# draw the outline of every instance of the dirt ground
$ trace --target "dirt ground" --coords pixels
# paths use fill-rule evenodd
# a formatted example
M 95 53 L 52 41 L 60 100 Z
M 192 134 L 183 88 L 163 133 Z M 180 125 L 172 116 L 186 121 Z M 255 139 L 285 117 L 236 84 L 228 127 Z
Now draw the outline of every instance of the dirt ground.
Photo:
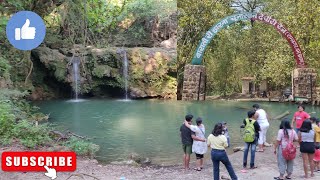
M 121 177 L 126 177 L 126 180 L 204 180 L 213 180 L 212 169 L 212 161 L 206 160 L 204 168 L 202 171 L 198 172 L 194 170 L 185 171 L 182 169 L 182 165 L 167 167 L 135 167 L 111 165 L 100 165 L 97 161 L 78 157 L 77 160 L 77 170 L 74 172 L 58 172 L 56 180 L 84 180 L 82 179 L 91 180 L 97 179 L 102 180 L 120 180 Z M 238 152 L 231 155 L 229 157 L 239 179 L 244 180 L 270 180 L 279 175 L 277 165 L 276 157 L 273 153 L 273 147 L 269 147 L 264 153 L 258 152 L 256 154 L 256 164 L 259 168 L 252 170 L 249 169 L 247 173 L 241 173 L 242 160 L 243 152 Z M 0 180 L 49 180 L 50 178 L 46 177 L 43 172 L 36 172 L 38 173 L 30 172 L 25 173 L 17 172 L 4 172 L 0 169 Z M 303 174 L 302 157 L 297 156 L 294 167 L 294 171 L 292 179 L 304 179 L 299 177 Z M 221 171 L 220 175 L 228 177 L 228 175 L 223 165 L 220 166 Z M 320 172 L 316 172 L 314 177 L 309 179 L 312 180 L 320 179 Z M 1 148 L 0 152 L 17 150 L 18 149 L 6 148 Z M 195 167 L 194 160 L 191 164 L 191 168 Z M 208 152 L 206 155 L 208 159 L 210 155 Z M 195 158 L 193 155 L 192 157 L 193 161 Z

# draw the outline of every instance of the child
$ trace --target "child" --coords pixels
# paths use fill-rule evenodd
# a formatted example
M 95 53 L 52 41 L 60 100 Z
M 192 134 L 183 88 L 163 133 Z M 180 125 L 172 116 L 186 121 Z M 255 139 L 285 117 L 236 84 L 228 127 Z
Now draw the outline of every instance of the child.
M 222 122 L 223 128 L 223 136 L 224 134 L 227 139 L 228 147 L 230 147 L 230 139 L 228 131 L 227 124 L 226 122 Z
M 320 146 L 318 146 L 320 145 L 316 146 L 315 155 L 314 153 L 314 158 L 313 158 L 315 166 L 314 167 L 315 171 L 320 172 L 320 148 L 319 150 Z

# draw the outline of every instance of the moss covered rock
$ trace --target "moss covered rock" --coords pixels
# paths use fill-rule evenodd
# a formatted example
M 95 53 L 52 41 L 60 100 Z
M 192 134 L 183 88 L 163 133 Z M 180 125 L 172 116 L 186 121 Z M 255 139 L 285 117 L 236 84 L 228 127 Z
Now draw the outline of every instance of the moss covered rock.
M 84 47 L 79 45 L 72 48 L 51 49 L 48 47 L 40 47 L 32 51 L 34 62 L 42 64 L 40 67 L 45 68 L 46 73 L 41 76 L 45 85 L 46 83 L 46 76 L 51 76 L 56 81 L 60 83 L 65 83 L 69 85 L 71 89 L 74 85 L 72 63 L 77 56 L 80 61 L 79 67 L 80 71 L 80 94 L 85 94 L 89 93 L 98 96 L 106 96 L 114 94 L 119 95 L 119 91 L 123 91 L 125 82 L 123 75 L 123 63 L 124 53 L 126 53 L 128 64 L 128 82 L 131 98 L 152 98 L 156 97 L 163 98 L 176 98 L 176 79 L 172 75 L 172 69 L 175 69 L 175 59 L 176 55 L 175 51 L 170 51 L 159 48 L 121 48 L 112 47 L 106 48 Z M 40 77 L 37 78 L 38 83 Z

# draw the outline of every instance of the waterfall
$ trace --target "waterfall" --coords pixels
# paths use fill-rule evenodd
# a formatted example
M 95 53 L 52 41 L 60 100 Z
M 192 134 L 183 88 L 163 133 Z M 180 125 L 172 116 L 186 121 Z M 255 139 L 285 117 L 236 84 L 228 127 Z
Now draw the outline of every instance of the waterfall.
M 127 54 L 125 50 L 122 52 L 124 52 L 123 63 L 123 73 L 125 88 L 125 100 L 128 100 L 128 65 Z
M 80 72 L 79 67 L 80 61 L 79 57 L 75 57 L 73 61 L 73 77 L 74 87 L 73 87 L 75 94 L 75 100 L 78 100 L 78 96 L 80 88 L 81 83 L 80 78 Z
M 129 78 L 128 71 L 128 63 L 127 54 L 126 50 L 125 50 L 121 48 L 122 49 L 117 49 L 117 54 L 118 54 L 122 57 L 123 55 L 122 63 L 123 67 L 122 65 L 122 71 L 124 83 L 125 95 L 125 99 L 123 100 L 127 101 L 131 99 L 128 98 L 128 82 Z

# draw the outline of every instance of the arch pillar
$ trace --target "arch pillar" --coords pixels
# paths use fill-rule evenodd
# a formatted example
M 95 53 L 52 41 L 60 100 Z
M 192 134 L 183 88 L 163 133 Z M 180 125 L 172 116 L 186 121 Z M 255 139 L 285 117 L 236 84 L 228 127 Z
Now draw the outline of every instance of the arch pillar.
M 182 96 L 182 100 L 192 101 L 193 100 L 205 100 L 205 93 L 206 87 L 205 89 L 206 83 L 206 70 L 205 66 L 201 65 L 193 65 L 189 64 L 185 66 L 184 73 L 183 87 Z
M 316 70 L 313 68 L 297 68 L 293 70 L 292 75 L 292 93 L 295 101 L 304 101 L 311 102 L 317 98 L 316 82 L 317 74 Z

